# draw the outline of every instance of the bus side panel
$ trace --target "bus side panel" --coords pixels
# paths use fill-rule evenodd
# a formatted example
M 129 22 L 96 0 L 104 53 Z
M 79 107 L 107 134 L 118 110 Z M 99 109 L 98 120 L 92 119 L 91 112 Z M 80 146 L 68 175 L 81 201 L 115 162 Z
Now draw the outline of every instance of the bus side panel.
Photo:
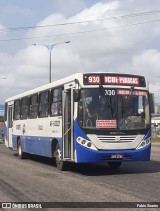
M 25 152 L 32 154 L 49 157 L 52 157 L 52 143 L 53 139 L 58 141 L 60 146 L 62 145 L 62 137 L 60 137 L 62 133 L 62 118 L 58 116 L 54 117 L 40 118 L 21 120 L 17 120 L 13 122 L 13 146 L 14 150 L 17 150 L 17 141 L 19 136 L 22 144 L 22 150 Z
M 30 136 L 21 136 L 20 139 L 21 139 L 22 149 L 24 152 L 37 155 L 48 157 L 52 157 L 52 139 L 48 137 L 44 137 Z M 13 149 L 16 150 L 17 150 L 17 136 L 14 135 L 13 138 Z M 62 144 L 62 138 L 56 138 L 58 141 L 61 146 Z

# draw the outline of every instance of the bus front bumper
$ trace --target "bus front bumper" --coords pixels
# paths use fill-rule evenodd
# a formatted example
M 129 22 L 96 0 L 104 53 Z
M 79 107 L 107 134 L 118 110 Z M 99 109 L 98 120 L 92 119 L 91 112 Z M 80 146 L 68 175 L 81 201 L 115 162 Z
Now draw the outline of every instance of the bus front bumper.
M 150 144 L 145 147 L 140 149 L 126 150 L 92 150 L 88 148 L 82 146 L 78 144 L 77 143 L 76 151 L 77 163 L 83 163 L 102 162 L 108 162 L 110 161 L 115 162 L 120 161 L 120 162 L 139 161 L 148 161 L 150 160 L 151 144 Z

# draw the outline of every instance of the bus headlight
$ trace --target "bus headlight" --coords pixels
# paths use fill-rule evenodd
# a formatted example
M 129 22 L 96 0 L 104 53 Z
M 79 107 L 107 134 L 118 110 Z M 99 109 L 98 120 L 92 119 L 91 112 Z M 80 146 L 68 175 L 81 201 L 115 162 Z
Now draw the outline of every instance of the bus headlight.
M 76 139 L 79 144 L 85 147 L 93 150 L 97 150 L 97 149 L 93 144 L 92 142 L 81 137 L 79 137 Z
M 151 138 L 147 138 L 149 139 L 143 140 L 142 141 L 138 146 L 136 149 L 140 149 L 145 147 L 146 146 L 150 144 L 151 140 Z

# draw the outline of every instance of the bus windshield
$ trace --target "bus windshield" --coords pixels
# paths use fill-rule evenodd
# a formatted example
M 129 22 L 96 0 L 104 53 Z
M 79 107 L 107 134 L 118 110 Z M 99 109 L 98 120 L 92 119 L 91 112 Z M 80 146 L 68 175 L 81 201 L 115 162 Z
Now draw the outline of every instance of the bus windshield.
M 126 130 L 144 129 L 149 127 L 150 123 L 149 107 L 148 92 L 146 91 L 134 89 L 118 89 L 120 88 L 114 89 L 104 88 L 89 88 L 81 89 L 81 95 L 78 108 L 79 109 L 78 114 L 78 120 L 80 127 L 84 128 L 93 129 L 117 130 L 121 131 Z

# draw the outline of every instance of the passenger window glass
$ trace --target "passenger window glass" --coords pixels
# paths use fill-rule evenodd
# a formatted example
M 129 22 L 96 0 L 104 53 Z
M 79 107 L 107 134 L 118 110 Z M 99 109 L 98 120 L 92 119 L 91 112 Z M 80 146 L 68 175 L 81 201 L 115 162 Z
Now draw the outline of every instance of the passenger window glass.
M 62 115 L 62 91 L 63 91 L 62 87 L 58 87 L 60 88 L 57 88 L 51 91 L 51 108 L 50 106 L 51 112 L 51 116 L 55 116 Z
M 39 98 L 39 117 L 47 117 L 49 112 L 48 113 L 49 107 L 49 91 L 45 91 L 45 92 L 40 93 Z
M 28 101 L 28 97 L 24 97 L 26 98 L 22 98 L 21 101 L 21 119 L 27 119 L 28 115 L 28 104 L 29 106 Z
M 30 103 L 29 118 L 33 119 L 31 118 L 37 118 L 38 114 L 38 94 L 34 94 L 36 95 L 32 95 L 30 98 Z
M 16 100 L 14 103 L 14 118 L 12 119 L 16 120 L 19 120 L 20 118 L 20 100 Z

